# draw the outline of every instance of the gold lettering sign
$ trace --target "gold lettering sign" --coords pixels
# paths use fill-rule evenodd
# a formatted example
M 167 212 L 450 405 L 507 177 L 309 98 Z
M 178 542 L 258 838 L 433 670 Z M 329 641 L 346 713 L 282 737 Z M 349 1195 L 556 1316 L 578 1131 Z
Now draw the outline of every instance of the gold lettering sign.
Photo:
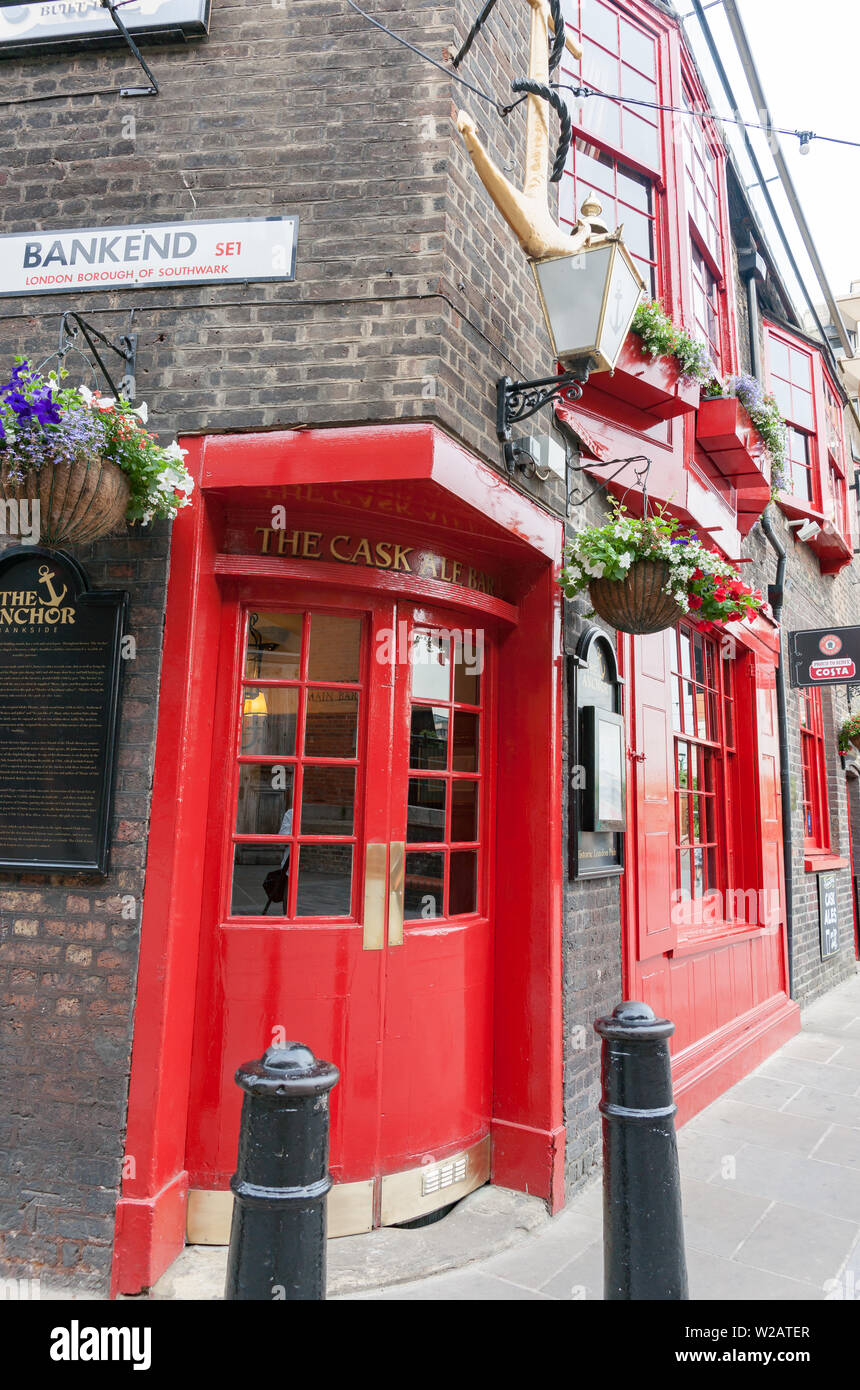
M 48 565 L 42 565 L 38 572 L 38 584 L 43 587 L 38 590 L 17 591 L 13 590 L 0 591 L 0 626 L 15 630 L 37 626 L 44 628 L 75 624 L 75 607 L 62 605 L 68 591 L 66 585 L 58 595 L 53 583 L 56 576 Z
M 391 540 L 376 540 L 344 533 L 329 535 L 319 531 L 278 529 L 273 527 L 255 527 L 255 534 L 260 537 L 260 554 L 301 559 L 323 559 L 347 565 L 362 566 L 438 579 L 491 595 L 496 592 L 493 578 L 480 570 L 456 560 Z

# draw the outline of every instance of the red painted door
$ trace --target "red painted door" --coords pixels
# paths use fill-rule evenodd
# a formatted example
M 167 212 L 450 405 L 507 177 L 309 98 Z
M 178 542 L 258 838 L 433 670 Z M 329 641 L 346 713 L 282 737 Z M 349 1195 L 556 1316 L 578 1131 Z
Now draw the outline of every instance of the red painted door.
M 235 1167 L 240 1095 L 233 1079 L 236 1067 L 277 1041 L 297 1037 L 342 1070 L 332 1101 L 331 1164 L 335 1182 L 367 1181 L 455 1153 L 488 1134 L 491 1103 L 491 945 L 487 846 L 492 809 L 488 779 L 491 706 L 486 643 L 445 611 L 292 584 L 282 603 L 240 587 L 225 596 L 219 656 L 206 864 L 188 868 L 204 875 L 204 903 L 187 1152 L 191 1188 L 224 1189 Z

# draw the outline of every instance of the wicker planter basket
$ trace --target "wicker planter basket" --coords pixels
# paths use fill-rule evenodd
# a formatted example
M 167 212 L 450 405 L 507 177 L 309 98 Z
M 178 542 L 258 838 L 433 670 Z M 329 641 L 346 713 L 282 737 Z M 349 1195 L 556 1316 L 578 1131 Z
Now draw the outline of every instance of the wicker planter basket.
M 860 732 L 849 739 L 851 743 L 860 753 Z
M 39 471 L 29 471 L 22 481 L 11 481 L 8 474 L 15 469 L 0 454 L 0 490 L 3 500 L 40 501 L 40 543 L 52 547 L 87 544 L 116 530 L 124 520 L 129 500 L 129 482 L 123 471 L 111 461 L 93 455 L 81 455 L 72 462 L 53 463 L 47 454 Z
M 669 577 L 669 567 L 665 562 L 644 559 L 633 562 L 625 580 L 593 579 L 589 585 L 589 593 L 595 612 L 616 629 L 630 634 L 650 634 L 672 627 L 683 615 L 683 610 L 664 589 Z

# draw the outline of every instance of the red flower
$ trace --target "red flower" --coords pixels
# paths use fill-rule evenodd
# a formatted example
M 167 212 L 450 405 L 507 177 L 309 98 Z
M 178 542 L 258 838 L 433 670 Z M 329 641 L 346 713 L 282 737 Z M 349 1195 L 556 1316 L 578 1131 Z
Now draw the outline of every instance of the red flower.
M 714 629 L 715 625 L 712 621 L 702 621 L 699 625 L 701 631 L 705 632 L 709 632 Z
M 691 576 L 692 580 L 698 580 L 704 578 L 704 573 L 700 568 L 696 568 Z
M 701 608 L 703 600 L 701 596 L 691 593 L 689 596 L 689 609 L 696 610 Z

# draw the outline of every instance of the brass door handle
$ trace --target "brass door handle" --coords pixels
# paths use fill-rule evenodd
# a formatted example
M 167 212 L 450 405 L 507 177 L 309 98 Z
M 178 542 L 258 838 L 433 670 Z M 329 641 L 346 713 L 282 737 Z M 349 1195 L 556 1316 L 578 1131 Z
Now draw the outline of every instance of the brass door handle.
M 391 842 L 390 847 L 389 867 L 388 920 L 388 945 L 394 946 L 403 944 L 404 903 L 405 864 L 405 842 Z
M 363 927 L 363 950 L 383 950 L 385 942 L 386 874 L 387 846 L 383 843 L 368 843 L 366 847 Z

